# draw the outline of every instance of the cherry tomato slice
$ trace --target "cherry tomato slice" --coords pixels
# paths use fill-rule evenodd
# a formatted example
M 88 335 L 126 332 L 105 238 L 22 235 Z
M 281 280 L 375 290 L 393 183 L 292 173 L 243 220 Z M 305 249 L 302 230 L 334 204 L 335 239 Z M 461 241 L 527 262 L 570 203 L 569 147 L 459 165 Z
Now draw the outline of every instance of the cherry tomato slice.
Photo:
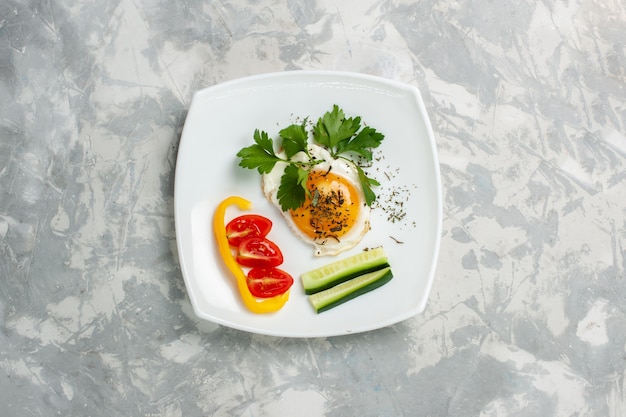
M 236 260 L 240 265 L 250 267 L 274 267 L 280 265 L 283 261 L 283 256 L 278 246 L 273 242 L 265 238 L 259 237 L 250 237 L 241 241 L 237 251 Z
M 226 234 L 228 239 L 229 245 L 236 247 L 239 246 L 242 240 L 248 237 L 265 237 L 269 232 L 272 227 L 272 221 L 262 216 L 253 214 L 249 214 L 240 216 L 230 221 L 226 226 Z
M 273 267 L 257 267 L 250 270 L 247 276 L 247 284 L 251 294 L 256 297 L 263 298 L 270 298 L 285 293 L 292 285 L 294 281 L 291 275 L 280 269 Z

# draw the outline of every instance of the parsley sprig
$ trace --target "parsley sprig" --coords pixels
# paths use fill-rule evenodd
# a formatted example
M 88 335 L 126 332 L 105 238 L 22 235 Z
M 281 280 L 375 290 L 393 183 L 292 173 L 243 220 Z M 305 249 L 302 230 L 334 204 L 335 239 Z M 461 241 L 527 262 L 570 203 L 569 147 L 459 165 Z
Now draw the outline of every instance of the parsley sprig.
M 306 119 L 300 124 L 293 124 L 279 131 L 284 158 L 275 152 L 273 139 L 264 131 L 255 130 L 253 137 L 255 144 L 241 149 L 237 154 L 240 159 L 239 165 L 244 168 L 255 169 L 262 175 L 270 172 L 279 161 L 287 164 L 281 179 L 277 195 L 282 211 L 299 208 L 305 202 L 308 191 L 306 185 L 309 173 L 314 166 L 322 161 L 314 159 L 310 154 L 308 148 L 309 134 L 306 129 L 308 120 Z M 357 160 L 369 162 L 373 159 L 372 149 L 378 148 L 385 136 L 369 126 L 361 127 L 361 117 L 347 118 L 343 110 L 335 104 L 331 111 L 327 112 L 314 124 L 311 132 L 313 140 L 327 149 L 334 159 L 341 158 L 353 164 L 357 171 L 360 183 L 363 189 L 367 205 L 371 206 L 376 197 L 371 187 L 381 185 L 374 178 L 368 177 Z M 293 157 L 302 152 L 307 157 L 302 161 Z

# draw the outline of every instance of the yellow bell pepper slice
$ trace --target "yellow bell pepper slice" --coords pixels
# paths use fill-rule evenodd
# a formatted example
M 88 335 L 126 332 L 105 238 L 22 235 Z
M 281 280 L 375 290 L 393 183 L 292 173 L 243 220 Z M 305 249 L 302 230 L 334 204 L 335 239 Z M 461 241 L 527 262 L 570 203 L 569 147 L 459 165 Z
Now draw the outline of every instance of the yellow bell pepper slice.
M 234 204 L 242 210 L 248 210 L 252 208 L 252 203 L 244 198 L 236 196 L 231 196 L 222 201 L 218 206 L 215 212 L 213 226 L 214 232 L 218 247 L 219 252 L 226 266 L 234 277 L 241 297 L 244 304 L 252 313 L 269 313 L 277 311 L 282 308 L 289 298 L 289 291 L 275 297 L 262 299 L 254 297 L 249 290 L 245 273 L 236 261 L 231 251 L 226 234 L 225 223 L 225 217 L 226 209 Z

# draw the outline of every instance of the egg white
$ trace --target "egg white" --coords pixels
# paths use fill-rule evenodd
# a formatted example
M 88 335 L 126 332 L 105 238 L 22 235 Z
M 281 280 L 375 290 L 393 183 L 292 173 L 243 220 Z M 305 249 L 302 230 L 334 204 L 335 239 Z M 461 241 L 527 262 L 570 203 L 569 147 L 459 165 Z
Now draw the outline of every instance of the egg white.
M 320 146 L 311 143 L 308 148 L 310 155 L 316 159 L 325 161 L 316 165 L 316 170 L 328 171 L 328 170 L 346 179 L 357 191 L 360 203 L 359 213 L 351 229 L 337 240 L 328 238 L 320 239 L 313 239 L 301 231 L 294 222 L 289 212 L 283 212 L 278 201 L 277 194 L 281 179 L 287 164 L 279 161 L 270 173 L 262 175 L 262 187 L 264 195 L 279 209 L 293 233 L 305 242 L 314 246 L 314 256 L 320 256 L 335 255 L 352 248 L 358 244 L 370 229 L 370 215 L 371 209 L 365 202 L 365 196 L 360 183 L 356 167 L 347 161 L 340 159 L 334 159 L 327 150 Z M 308 161 L 307 155 L 301 152 L 291 159 L 298 161 Z M 284 153 L 277 153 L 281 157 L 285 157 Z

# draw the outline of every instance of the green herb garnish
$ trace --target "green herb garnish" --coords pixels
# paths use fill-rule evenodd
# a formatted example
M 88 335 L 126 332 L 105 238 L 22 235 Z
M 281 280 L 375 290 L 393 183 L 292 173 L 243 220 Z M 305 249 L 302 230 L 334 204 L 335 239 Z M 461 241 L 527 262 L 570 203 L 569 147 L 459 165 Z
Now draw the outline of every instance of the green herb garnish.
M 255 130 L 253 137 L 255 144 L 241 149 L 236 155 L 241 159 L 239 165 L 244 168 L 255 169 L 262 175 L 271 172 L 277 162 L 283 162 L 287 164 L 281 179 L 277 195 L 282 211 L 299 208 L 305 201 L 308 192 L 306 185 L 309 173 L 313 166 L 321 162 L 311 157 L 308 150 L 309 134 L 306 129 L 307 118 L 300 124 L 293 124 L 279 131 L 284 158 L 276 154 L 272 138 L 264 131 Z M 312 128 L 312 137 L 314 141 L 326 148 L 334 159 L 341 158 L 355 165 L 365 196 L 366 203 L 369 207 L 377 197 L 371 187 L 380 185 L 375 179 L 368 177 L 354 157 L 366 162 L 372 161 L 373 156 L 372 149 L 378 147 L 385 136 L 369 126 L 361 127 L 361 117 L 347 118 L 341 108 L 334 104 L 332 111 L 326 112 Z M 294 160 L 293 157 L 302 151 L 306 156 L 305 161 Z

